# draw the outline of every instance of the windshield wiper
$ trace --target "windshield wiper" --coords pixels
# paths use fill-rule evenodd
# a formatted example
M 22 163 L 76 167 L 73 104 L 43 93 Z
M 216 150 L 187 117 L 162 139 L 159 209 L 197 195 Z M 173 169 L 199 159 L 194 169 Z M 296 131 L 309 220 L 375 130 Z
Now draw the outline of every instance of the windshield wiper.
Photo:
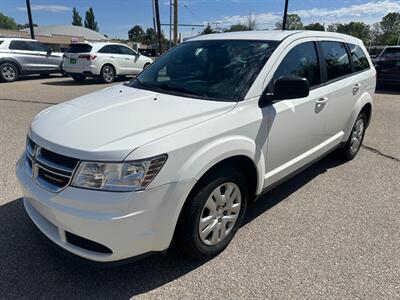
M 204 94 L 200 92 L 190 90 L 186 88 L 169 83 L 163 83 L 159 85 L 156 86 L 159 87 L 161 89 L 172 91 L 180 92 L 182 93 L 194 95 L 201 96 L 207 98 L 207 95 Z

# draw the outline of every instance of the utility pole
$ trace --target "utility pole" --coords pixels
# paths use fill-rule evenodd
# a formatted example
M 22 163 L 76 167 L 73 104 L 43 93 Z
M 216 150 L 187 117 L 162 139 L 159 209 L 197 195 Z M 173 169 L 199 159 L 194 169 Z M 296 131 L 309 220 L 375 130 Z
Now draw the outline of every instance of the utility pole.
M 155 32 L 157 32 L 157 30 L 155 18 L 155 7 L 154 0 L 152 0 L 152 6 L 153 22 L 153 27 Z
M 159 2 L 158 0 L 154 0 L 155 8 L 156 23 L 157 27 L 157 33 L 159 50 L 159 54 L 161 55 L 163 50 L 162 47 L 162 41 L 161 30 L 160 19 L 159 6 Z
M 282 30 L 285 30 L 286 28 L 287 17 L 288 5 L 288 1 L 290 0 L 285 0 L 284 14 L 283 17 Z
M 27 9 L 29 22 L 30 31 L 31 39 L 35 39 L 33 24 L 32 17 L 31 9 L 30 0 L 26 0 Z
M 176 45 L 178 42 L 178 0 L 174 0 L 174 18 L 173 22 L 174 26 L 173 28 L 174 34 L 174 44 Z
M 169 14 L 170 19 L 169 24 L 169 48 L 173 47 L 172 46 L 172 9 L 173 3 L 172 5 L 172 0 L 170 0 L 170 4 L 168 5 L 170 5 L 169 10 L 170 16 Z

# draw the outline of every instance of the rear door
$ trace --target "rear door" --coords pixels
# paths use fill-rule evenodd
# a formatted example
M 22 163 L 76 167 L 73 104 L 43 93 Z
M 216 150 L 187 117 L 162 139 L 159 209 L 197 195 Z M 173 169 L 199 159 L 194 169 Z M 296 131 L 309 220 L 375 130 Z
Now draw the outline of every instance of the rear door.
M 273 85 L 275 80 L 282 76 L 289 75 L 294 75 L 307 78 L 310 86 L 310 95 L 304 98 L 277 101 L 263 108 L 263 115 L 268 119 L 270 128 L 268 139 L 268 144 L 265 155 L 266 159 L 266 168 L 265 181 L 264 185 L 267 186 L 286 176 L 311 161 L 325 151 L 330 144 L 326 142 L 328 138 L 325 128 L 327 115 L 326 111 L 326 107 L 329 91 L 327 87 L 321 84 L 321 74 L 319 66 L 320 62 L 318 56 L 315 42 L 311 39 L 302 39 L 284 51 L 284 57 L 277 68 L 272 79 L 267 88 L 268 90 L 273 91 Z
M 107 45 L 102 48 L 97 53 L 101 53 L 102 59 L 106 62 L 113 64 L 113 65 L 116 69 L 116 71 L 117 75 L 121 75 L 128 74 L 125 57 L 121 53 L 120 47 L 119 45 L 111 44 L 112 45 Z
M 38 71 L 39 51 L 32 51 L 28 43 L 30 41 L 16 40 L 12 40 L 10 43 L 9 48 L 14 57 L 20 64 L 23 71 L 27 72 L 31 72 Z
M 323 67 L 326 71 L 326 84 L 329 89 L 329 102 L 326 107 L 327 111 L 327 133 L 331 136 L 344 135 L 349 121 L 353 112 L 355 104 L 366 88 L 365 77 L 359 72 L 355 72 L 352 66 L 351 59 L 355 60 L 358 53 L 354 53 L 354 57 L 350 58 L 350 51 L 344 42 L 333 40 L 323 40 L 319 42 L 321 51 L 321 55 L 323 58 Z

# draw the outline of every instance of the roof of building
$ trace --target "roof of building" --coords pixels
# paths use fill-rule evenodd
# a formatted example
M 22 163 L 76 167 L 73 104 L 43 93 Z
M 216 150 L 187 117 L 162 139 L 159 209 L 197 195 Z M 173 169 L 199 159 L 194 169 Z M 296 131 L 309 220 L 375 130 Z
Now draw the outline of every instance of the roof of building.
M 86 40 L 91 41 L 106 41 L 111 40 L 100 33 L 84 27 L 71 25 L 57 25 L 55 26 L 40 26 L 34 28 L 35 34 L 43 36 L 50 36 L 54 34 L 59 35 L 63 35 L 75 37 L 82 37 Z M 29 31 L 29 28 L 27 28 L 22 31 Z

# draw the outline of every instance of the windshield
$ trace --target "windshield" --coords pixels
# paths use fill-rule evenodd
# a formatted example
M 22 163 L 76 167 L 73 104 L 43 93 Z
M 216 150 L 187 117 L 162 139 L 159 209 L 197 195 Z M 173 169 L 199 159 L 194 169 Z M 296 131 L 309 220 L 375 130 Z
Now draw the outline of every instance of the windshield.
M 128 83 L 128 86 L 191 97 L 223 101 L 239 101 L 243 99 L 262 68 L 279 43 L 274 41 L 240 40 L 206 40 L 200 41 L 185 42 L 172 49 L 153 63 L 132 81 Z

